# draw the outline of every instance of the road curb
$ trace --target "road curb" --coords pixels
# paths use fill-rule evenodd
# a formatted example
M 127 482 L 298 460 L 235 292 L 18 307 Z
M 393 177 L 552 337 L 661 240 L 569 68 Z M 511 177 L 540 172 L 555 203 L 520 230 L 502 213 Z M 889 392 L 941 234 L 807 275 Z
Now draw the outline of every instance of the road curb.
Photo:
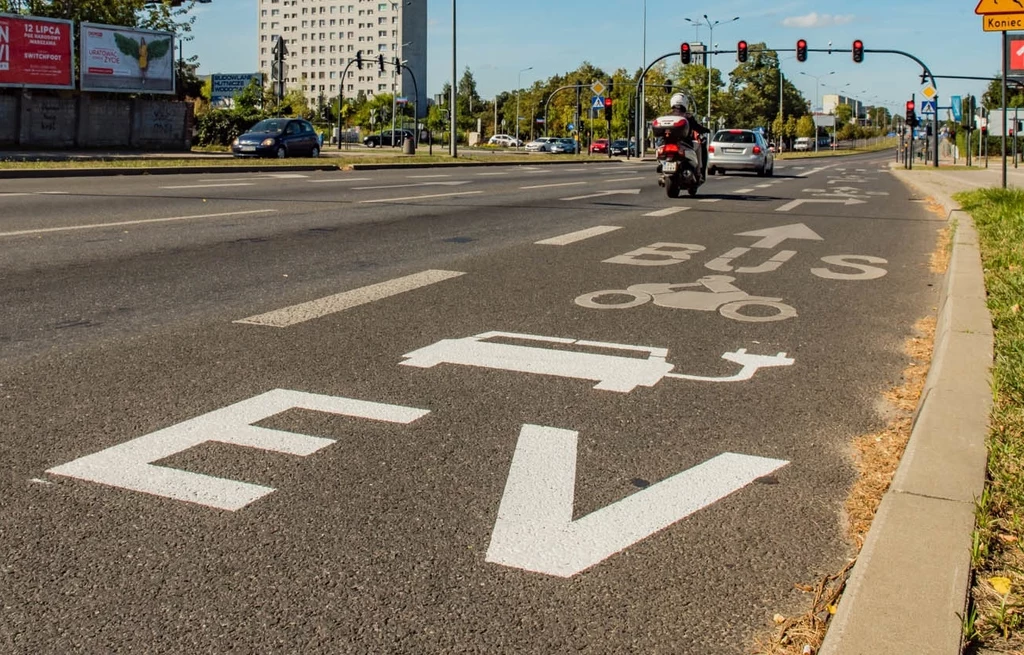
M 952 254 L 942 289 L 932 363 L 916 413 L 910 441 L 889 490 L 885 494 L 818 655 L 874 655 L 878 653 L 914 653 L 918 655 L 960 655 L 962 648 L 962 620 L 971 580 L 971 534 L 974 528 L 974 502 L 985 487 L 988 423 L 992 400 L 989 372 L 993 355 L 992 323 L 985 302 L 984 281 L 976 231 L 970 216 L 961 210 L 942 188 L 894 170 L 898 180 L 938 200 L 948 209 L 948 221 L 955 226 Z
M 326 164 L 308 165 L 244 166 L 192 166 L 170 167 L 140 167 L 136 168 L 124 167 L 65 168 L 41 169 L 0 169 L 0 179 L 29 179 L 52 178 L 129 176 L 156 175 L 197 174 L 253 173 L 270 172 L 289 172 L 339 170 L 339 164 Z

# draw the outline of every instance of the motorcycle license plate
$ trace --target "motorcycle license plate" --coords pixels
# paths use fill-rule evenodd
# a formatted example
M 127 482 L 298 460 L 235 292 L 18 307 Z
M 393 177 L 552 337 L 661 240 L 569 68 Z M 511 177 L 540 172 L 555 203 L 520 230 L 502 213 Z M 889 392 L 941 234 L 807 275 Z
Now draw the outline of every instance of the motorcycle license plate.
M 663 165 L 662 170 L 667 173 L 676 172 L 677 168 L 677 162 L 664 162 Z

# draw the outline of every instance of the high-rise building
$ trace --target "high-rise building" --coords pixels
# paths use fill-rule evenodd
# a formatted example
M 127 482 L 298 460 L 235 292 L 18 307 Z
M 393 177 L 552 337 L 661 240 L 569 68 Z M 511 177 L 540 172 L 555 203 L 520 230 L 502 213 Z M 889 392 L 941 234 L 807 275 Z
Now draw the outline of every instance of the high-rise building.
M 288 48 L 284 67 L 286 89 L 301 88 L 314 107 L 322 98 L 325 104 L 342 92 L 345 98 L 355 98 L 361 91 L 368 97 L 381 93 L 395 93 L 416 101 L 421 117 L 426 111 L 427 0 L 258 0 L 259 68 L 267 80 L 271 80 L 272 50 L 276 37 L 281 37 Z M 401 76 L 396 76 L 394 63 L 397 56 L 411 71 L 403 69 Z M 364 63 L 361 71 L 354 62 L 357 52 L 361 52 Z M 378 63 L 380 55 L 384 57 L 385 68 L 382 73 Z M 341 79 L 345 67 L 351 60 L 346 79 Z

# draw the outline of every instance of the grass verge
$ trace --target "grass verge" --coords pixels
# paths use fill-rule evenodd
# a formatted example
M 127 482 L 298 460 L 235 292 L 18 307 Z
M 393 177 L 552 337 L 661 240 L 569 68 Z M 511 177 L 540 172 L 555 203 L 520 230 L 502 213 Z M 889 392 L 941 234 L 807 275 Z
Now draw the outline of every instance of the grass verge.
M 793 159 L 834 157 L 860 154 L 883 151 L 892 149 L 896 147 L 898 142 L 897 139 L 888 139 L 872 146 L 859 149 L 842 149 L 834 151 L 830 149 L 818 152 L 797 152 L 793 151 L 777 154 L 776 159 Z
M 987 486 L 976 504 L 976 529 L 973 535 L 972 560 L 974 576 L 970 607 L 963 618 L 969 653 L 983 647 L 998 652 L 1024 653 L 1024 313 L 1020 310 L 1024 301 L 1024 190 L 984 189 L 957 194 L 955 198 L 974 219 L 978 232 L 990 313 L 994 328 L 993 409 L 990 422 Z

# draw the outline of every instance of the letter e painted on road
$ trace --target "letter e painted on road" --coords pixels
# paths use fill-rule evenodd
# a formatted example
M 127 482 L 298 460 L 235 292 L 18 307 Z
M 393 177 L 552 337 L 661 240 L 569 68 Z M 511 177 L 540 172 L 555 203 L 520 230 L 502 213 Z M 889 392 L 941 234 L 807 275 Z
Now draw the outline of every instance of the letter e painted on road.
M 230 511 L 238 510 L 272 492 L 272 488 L 152 464 L 205 442 L 218 442 L 301 456 L 310 455 L 331 444 L 334 440 L 260 427 L 252 424 L 291 409 L 303 409 L 372 420 L 408 424 L 429 413 L 425 410 L 338 397 L 277 389 L 137 438 L 51 469 L 46 472 Z
M 643 248 L 605 260 L 604 263 L 609 263 L 639 266 L 666 266 L 680 263 L 690 260 L 691 256 L 705 250 L 704 246 L 692 244 L 666 243 L 656 243 Z

